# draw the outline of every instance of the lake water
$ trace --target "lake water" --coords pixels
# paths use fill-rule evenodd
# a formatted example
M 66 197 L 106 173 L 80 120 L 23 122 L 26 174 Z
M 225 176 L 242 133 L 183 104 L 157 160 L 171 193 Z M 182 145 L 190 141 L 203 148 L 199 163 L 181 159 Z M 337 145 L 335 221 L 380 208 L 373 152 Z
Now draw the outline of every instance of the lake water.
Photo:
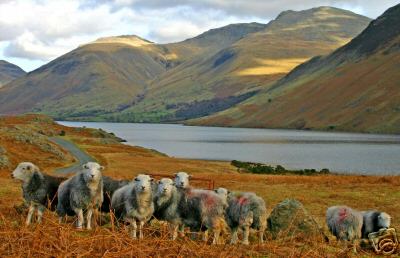
M 287 130 L 230 128 L 186 126 L 173 124 L 148 124 L 126 123 L 80 122 L 59 122 L 68 126 L 80 127 L 101 128 L 126 140 L 128 144 L 154 149 L 174 157 L 211 160 L 236 160 L 258 162 L 275 165 L 282 164 L 285 168 L 296 169 L 314 168 L 318 169 L 327 168 L 331 171 L 347 173 L 387 175 L 391 174 L 400 175 L 400 135 L 384 135 L 322 132 Z

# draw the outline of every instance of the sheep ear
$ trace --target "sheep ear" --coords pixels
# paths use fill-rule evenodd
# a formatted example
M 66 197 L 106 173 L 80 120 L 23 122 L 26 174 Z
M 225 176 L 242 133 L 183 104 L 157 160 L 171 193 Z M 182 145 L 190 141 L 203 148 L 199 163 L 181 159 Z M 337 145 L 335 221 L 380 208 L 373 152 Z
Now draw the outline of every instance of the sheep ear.
M 104 166 L 100 166 L 100 170 L 104 170 L 106 168 Z
M 154 182 L 154 178 L 150 178 L 150 181 L 153 182 Z
M 176 173 L 172 174 L 175 176 L 178 174 Z
M 191 179 L 192 179 L 192 175 L 188 175 L 188 178 Z
M 32 166 L 31 165 L 27 165 L 26 168 L 26 169 L 30 171 L 32 168 Z
M 218 189 L 214 189 L 214 192 L 217 193 L 218 193 Z
M 227 193 L 230 194 L 231 194 L 231 191 L 228 190 Z

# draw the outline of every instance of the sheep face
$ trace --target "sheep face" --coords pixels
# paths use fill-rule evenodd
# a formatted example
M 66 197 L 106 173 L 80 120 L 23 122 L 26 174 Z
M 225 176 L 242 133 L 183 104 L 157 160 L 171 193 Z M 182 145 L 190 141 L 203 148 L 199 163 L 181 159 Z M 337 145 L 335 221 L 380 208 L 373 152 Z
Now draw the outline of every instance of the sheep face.
M 28 182 L 32 176 L 34 172 L 39 172 L 39 168 L 32 163 L 28 162 L 21 162 L 17 167 L 12 173 L 11 175 L 13 179 L 14 178 L 20 180 L 24 182 Z
M 158 184 L 158 193 L 160 196 L 163 195 L 167 196 L 171 195 L 172 190 L 174 186 L 174 181 L 168 178 L 164 178 L 160 180 Z
M 139 174 L 134 180 L 135 185 L 135 189 L 137 193 L 147 192 L 151 191 L 151 184 L 153 180 L 149 175 Z
M 222 199 L 226 201 L 228 197 L 229 191 L 225 188 L 220 187 L 220 188 L 214 190 Z
M 104 167 L 95 162 L 88 162 L 82 166 L 83 168 L 83 172 L 87 181 L 89 182 L 94 181 L 99 181 L 102 177 L 102 172 L 101 172 L 104 168 Z
M 176 187 L 181 188 L 185 188 L 189 187 L 189 180 L 191 176 L 189 175 L 185 172 L 179 172 L 175 174 L 175 183 Z
M 390 215 L 384 212 L 381 212 L 379 216 L 378 217 L 378 223 L 380 228 L 389 228 L 391 223 L 391 219 Z

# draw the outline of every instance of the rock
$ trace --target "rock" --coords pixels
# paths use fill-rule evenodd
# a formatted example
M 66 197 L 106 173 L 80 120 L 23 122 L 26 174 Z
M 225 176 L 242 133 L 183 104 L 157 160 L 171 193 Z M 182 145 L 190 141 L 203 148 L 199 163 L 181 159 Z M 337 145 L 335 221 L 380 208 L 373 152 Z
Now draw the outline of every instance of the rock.
M 6 152 L 5 147 L 4 149 L 1 145 L 0 147 L 0 168 L 8 168 L 10 164 L 8 157 L 6 156 Z
M 294 199 L 286 199 L 280 203 L 275 206 L 268 219 L 267 218 L 268 230 L 274 239 L 279 238 L 295 237 L 297 235 L 306 235 L 311 237 L 320 236 L 327 240 L 327 238 L 322 231 L 316 222 L 300 202 Z

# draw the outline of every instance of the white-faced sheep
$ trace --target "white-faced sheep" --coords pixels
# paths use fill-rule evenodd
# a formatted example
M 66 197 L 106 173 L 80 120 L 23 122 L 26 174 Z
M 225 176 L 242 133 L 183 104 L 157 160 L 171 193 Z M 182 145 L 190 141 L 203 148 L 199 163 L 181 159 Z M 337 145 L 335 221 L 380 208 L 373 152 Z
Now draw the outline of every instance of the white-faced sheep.
M 137 238 L 137 222 L 139 222 L 139 238 L 143 239 L 143 227 L 146 222 L 149 221 L 154 212 L 153 192 L 152 185 L 153 179 L 147 175 L 140 174 L 135 178 L 133 182 L 115 191 L 112 197 L 111 206 L 118 220 L 123 220 L 129 223 L 131 228 L 130 231 L 132 238 Z
M 28 226 L 31 222 L 35 209 L 37 210 L 37 221 L 39 224 L 42 220 L 43 213 L 46 207 L 48 207 L 53 210 L 57 204 L 57 190 L 59 186 L 62 181 L 66 180 L 66 178 L 60 177 L 55 177 L 51 176 L 41 173 L 38 167 L 32 163 L 28 162 L 21 162 L 17 167 L 12 173 L 11 176 L 14 178 L 22 181 L 22 186 L 23 196 L 25 201 L 29 206 L 28 214 L 26 219 L 26 223 Z
M 262 198 L 251 192 L 230 192 L 224 188 L 219 188 L 215 190 L 221 197 L 223 197 L 227 204 L 225 215 L 226 221 L 231 230 L 231 244 L 236 244 L 238 237 L 238 230 L 240 227 L 243 231 L 243 239 L 242 243 L 248 245 L 249 243 L 248 237 L 249 237 L 250 228 L 257 230 L 259 233 L 259 242 L 264 243 L 264 232 L 266 229 L 267 212 L 265 202 Z
M 361 233 L 363 222 L 363 218 L 362 213 L 358 211 L 346 206 L 332 206 L 327 209 L 326 216 L 326 220 L 328 227 L 330 231 L 338 240 L 345 241 L 351 241 L 353 244 L 354 251 L 356 251 L 356 241 L 361 238 Z
M 107 176 L 103 176 L 103 202 L 100 210 L 105 213 L 109 213 L 111 208 L 111 199 L 114 192 L 118 189 L 126 185 L 131 181 L 127 180 L 116 180 L 112 178 Z
M 388 214 L 384 212 L 373 210 L 369 211 L 362 211 L 363 219 L 362 234 L 362 238 L 368 238 L 368 234 L 372 233 L 373 232 L 378 232 L 380 229 L 385 228 L 389 228 L 391 223 L 391 216 Z
M 189 180 L 191 177 L 190 175 L 185 172 L 179 172 L 174 174 L 175 176 L 174 180 L 176 187 L 181 188 L 188 188 L 189 186 Z
M 177 236 L 177 232 L 179 225 L 182 225 L 182 221 L 178 211 L 178 207 L 182 197 L 182 194 L 178 190 L 174 184 L 173 180 L 166 178 L 162 178 L 158 183 L 157 191 L 155 197 L 155 206 L 154 217 L 159 220 L 166 221 L 170 224 L 170 230 L 172 233 L 172 239 L 175 240 Z
M 82 170 L 74 176 L 63 182 L 58 189 L 58 199 L 57 212 L 61 223 L 63 217 L 67 215 L 72 216 L 77 215 L 78 218 L 77 223 L 77 228 L 82 228 L 84 223 L 84 212 L 86 212 L 87 225 L 87 229 L 91 229 L 91 220 L 94 209 L 99 209 L 103 201 L 103 190 L 102 171 L 104 168 L 95 162 L 88 162 L 82 166 Z
M 178 206 L 179 215 L 184 225 L 189 227 L 193 231 L 205 231 L 210 230 L 214 233 L 213 244 L 218 244 L 221 231 L 224 231 L 227 227 L 224 215 L 226 204 L 222 197 L 221 197 L 213 191 L 208 190 L 194 189 L 190 188 L 177 188 L 179 193 L 182 195 Z M 204 240 L 206 240 L 206 234 L 205 236 Z

